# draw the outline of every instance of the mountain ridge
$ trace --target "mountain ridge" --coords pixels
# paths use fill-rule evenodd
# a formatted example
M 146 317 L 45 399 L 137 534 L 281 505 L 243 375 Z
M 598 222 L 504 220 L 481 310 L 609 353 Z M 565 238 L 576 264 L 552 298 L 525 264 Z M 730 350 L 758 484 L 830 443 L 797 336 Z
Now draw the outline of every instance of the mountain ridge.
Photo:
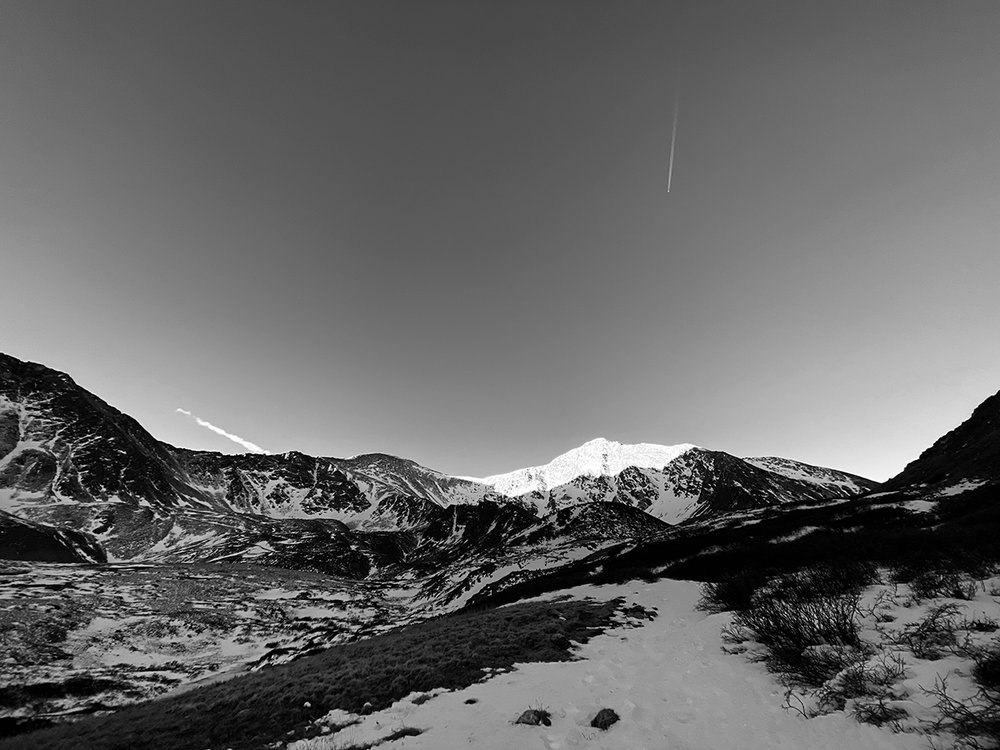
M 498 521 L 513 534 L 572 506 L 591 503 L 620 503 L 669 523 L 803 500 L 825 500 L 869 490 L 875 483 L 849 481 L 845 473 L 776 458 L 767 466 L 755 466 L 734 456 L 689 445 L 623 444 L 599 438 L 562 454 L 533 475 L 530 469 L 492 478 L 495 485 L 449 475 L 390 454 L 370 453 L 344 458 L 310 456 L 300 452 L 227 454 L 172 446 L 151 436 L 139 423 L 81 387 L 66 374 L 0 354 L 0 510 L 33 526 L 7 525 L 33 538 L 50 527 L 53 549 L 66 547 L 65 530 L 83 535 L 71 544 L 95 560 L 95 545 L 111 560 L 249 560 L 274 565 L 314 565 L 323 569 L 364 574 L 399 561 L 403 549 L 420 548 L 432 530 L 442 545 L 441 523 L 462 517 L 469 528 Z M 573 518 L 604 518 L 592 532 L 605 538 L 612 528 L 653 533 L 659 525 L 618 521 L 597 511 Z M 420 539 L 387 543 L 372 534 L 416 534 Z M 518 495 L 498 491 L 498 487 L 529 490 Z M 578 519 L 573 534 L 585 533 Z M 789 478 L 789 466 L 800 475 Z

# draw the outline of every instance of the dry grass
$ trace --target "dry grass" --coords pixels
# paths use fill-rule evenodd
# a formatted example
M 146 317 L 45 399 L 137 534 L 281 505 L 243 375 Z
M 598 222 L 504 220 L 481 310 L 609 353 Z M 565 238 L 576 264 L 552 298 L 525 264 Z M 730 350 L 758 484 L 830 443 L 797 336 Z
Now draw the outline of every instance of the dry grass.
M 619 603 L 567 601 L 530 603 L 439 618 L 351 644 L 339 646 L 308 658 L 168 698 L 124 709 L 110 716 L 90 718 L 0 741 L 0 748 L 24 750 L 133 750 L 207 750 L 217 748 L 248 750 L 312 735 L 318 729 L 311 722 L 335 708 L 356 712 L 368 701 L 378 710 L 415 691 L 465 687 L 482 679 L 484 668 L 509 668 L 516 662 L 561 661 L 572 657 L 566 646 L 570 640 L 582 642 L 607 627 Z

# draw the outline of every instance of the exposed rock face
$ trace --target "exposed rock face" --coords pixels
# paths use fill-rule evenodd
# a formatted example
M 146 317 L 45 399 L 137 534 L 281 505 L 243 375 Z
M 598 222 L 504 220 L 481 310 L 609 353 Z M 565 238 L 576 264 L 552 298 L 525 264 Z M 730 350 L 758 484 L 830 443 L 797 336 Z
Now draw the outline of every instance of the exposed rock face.
M 668 461 L 660 466 L 629 465 L 614 474 L 581 474 L 562 484 L 551 487 L 537 481 L 533 490 L 517 499 L 544 513 L 584 503 L 607 501 L 630 505 L 671 524 L 744 510 L 807 500 L 815 501 L 856 496 L 873 489 L 877 483 L 846 473 L 774 457 L 742 459 L 727 453 L 690 446 L 668 446 L 658 453 L 648 450 L 639 452 L 637 462 L 651 463 L 650 456 L 663 456 Z M 618 450 L 619 461 L 628 461 L 626 452 Z M 607 466 L 617 466 L 616 462 L 604 461 Z
M 543 466 L 481 480 L 448 476 L 405 459 L 378 453 L 344 459 L 315 457 L 300 453 L 231 455 L 177 448 L 156 440 L 135 421 L 77 385 L 68 375 L 0 354 L 0 511 L 7 513 L 0 556 L 43 555 L 44 559 L 121 560 L 172 562 L 241 561 L 358 576 L 411 559 L 428 566 L 513 545 L 543 543 L 556 539 L 619 540 L 663 532 L 664 524 L 805 499 L 849 495 L 866 480 L 777 458 L 745 460 L 692 446 L 623 445 L 604 440 L 591 441 Z
M 238 559 L 299 568 L 308 559 L 308 568 L 355 575 L 368 571 L 371 563 L 361 545 L 338 519 L 367 509 L 370 504 L 347 475 L 328 462 L 299 454 L 226 456 L 222 454 L 180 450 L 156 440 L 136 422 L 83 389 L 64 374 L 0 354 L 0 508 L 18 520 L 5 523 L 4 556 L 43 555 L 43 559 L 137 559 L 181 562 Z M 25 552 L 27 538 L 33 538 L 33 553 Z

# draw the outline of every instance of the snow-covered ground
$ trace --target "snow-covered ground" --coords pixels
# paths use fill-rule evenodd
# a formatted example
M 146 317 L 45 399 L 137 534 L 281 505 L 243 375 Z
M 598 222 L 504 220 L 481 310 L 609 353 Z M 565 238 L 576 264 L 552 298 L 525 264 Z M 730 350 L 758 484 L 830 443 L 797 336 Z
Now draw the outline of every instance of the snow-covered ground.
M 384 710 L 363 717 L 338 711 L 328 715 L 328 735 L 291 744 L 289 750 L 328 750 L 358 746 L 438 750 L 445 748 L 475 747 L 483 750 L 589 748 L 713 750 L 738 747 L 742 750 L 927 750 L 927 737 L 916 734 L 900 734 L 856 722 L 841 711 L 809 719 L 782 708 L 785 690 L 763 664 L 724 652 L 721 631 L 729 622 L 730 614 L 707 615 L 694 609 L 700 594 L 699 583 L 665 580 L 652 583 L 581 587 L 557 593 L 606 600 L 617 597 L 660 612 L 654 620 L 625 623 L 577 648 L 578 660 L 564 663 L 526 664 L 462 690 L 421 696 L 413 695 Z M 513 724 L 525 709 L 538 707 L 551 711 L 551 727 Z M 622 719 L 605 732 L 589 725 L 601 708 L 612 708 Z M 421 730 L 421 734 L 383 741 L 404 728 Z M 356 722 L 337 731 L 336 727 Z
M 129 565 L 95 566 L 0 561 L 0 690 L 16 691 L 38 684 L 63 685 L 80 678 L 105 680 L 106 686 L 98 693 L 53 692 L 55 697 L 0 705 L 0 718 L 67 715 L 102 707 L 115 707 L 242 673 L 254 666 L 285 662 L 302 653 L 351 639 L 362 629 L 369 635 L 411 621 L 415 616 L 410 590 L 313 574 L 264 568 L 253 570 L 220 567 Z

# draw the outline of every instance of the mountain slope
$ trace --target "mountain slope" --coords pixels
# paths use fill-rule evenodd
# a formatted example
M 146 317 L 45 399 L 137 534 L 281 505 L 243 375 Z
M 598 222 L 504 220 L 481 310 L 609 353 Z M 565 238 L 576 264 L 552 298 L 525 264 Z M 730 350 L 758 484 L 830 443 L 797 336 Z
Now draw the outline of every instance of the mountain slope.
M 0 354 L 0 510 L 27 525 L 5 534 L 7 540 L 33 538 L 60 560 L 67 537 L 43 544 L 39 536 L 71 532 L 77 535 L 69 545 L 89 559 L 148 560 L 161 562 L 242 561 L 362 576 L 407 559 L 425 561 L 480 555 L 539 523 L 539 519 L 568 507 L 588 503 L 618 503 L 671 523 L 807 499 L 819 500 L 857 493 L 865 480 L 783 459 L 742 459 L 692 446 L 626 445 L 601 439 L 588 442 L 544 465 L 479 480 L 449 476 L 405 459 L 377 453 L 345 458 L 313 457 L 294 451 L 278 455 L 233 455 L 176 448 L 155 439 L 135 421 L 76 384 L 67 374 Z M 656 526 L 608 510 L 581 515 L 573 524 L 547 523 L 549 531 L 571 538 L 606 538 L 611 529 L 623 536 L 652 533 Z M 588 517 L 595 528 L 584 529 Z
M 969 418 L 939 439 L 899 473 L 881 486 L 880 491 L 894 491 L 919 485 L 931 486 L 943 490 L 956 486 L 1000 481 L 1000 391 L 988 398 L 977 407 Z
M 869 480 L 833 470 L 775 457 L 742 459 L 723 452 L 706 450 L 689 444 L 662 446 L 651 444 L 626 445 L 598 438 L 558 457 L 548 464 L 477 480 L 489 484 L 500 493 L 516 493 L 514 497 L 543 514 L 582 503 L 599 502 L 618 502 L 640 509 L 661 520 L 674 524 L 702 517 L 805 500 L 823 500 L 860 495 L 877 485 Z
M 500 496 L 488 486 L 470 479 L 450 476 L 408 460 L 386 454 L 374 453 L 345 458 L 332 458 L 328 460 L 352 479 L 374 503 L 393 495 L 405 495 L 427 499 L 441 506 L 476 503 L 486 500 L 497 500 Z
M 482 478 L 474 481 L 491 486 L 500 494 L 512 497 L 535 493 L 544 494 L 554 487 L 565 484 L 583 476 L 613 476 L 630 467 L 641 468 L 661 468 L 695 446 L 688 444 L 665 446 L 645 443 L 629 445 L 601 438 L 597 438 L 558 456 L 545 465 L 516 470 L 508 473 Z

